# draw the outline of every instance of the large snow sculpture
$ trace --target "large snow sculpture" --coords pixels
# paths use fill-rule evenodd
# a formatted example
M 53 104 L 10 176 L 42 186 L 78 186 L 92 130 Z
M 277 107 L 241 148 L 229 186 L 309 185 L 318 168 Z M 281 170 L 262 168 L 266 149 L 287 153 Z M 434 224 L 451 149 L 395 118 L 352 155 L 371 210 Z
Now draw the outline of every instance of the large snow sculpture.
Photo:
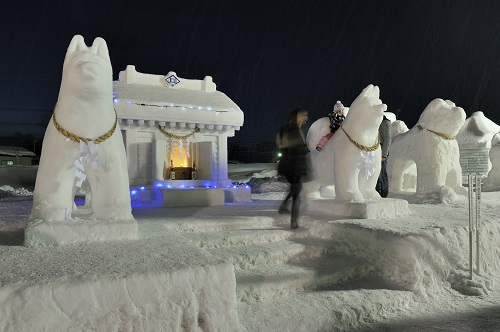
M 89 182 L 92 198 L 91 206 L 94 219 L 107 221 L 116 220 L 129 220 L 133 230 L 137 225 L 131 213 L 128 173 L 124 144 L 117 121 L 117 116 L 113 106 L 112 69 L 106 43 L 102 38 L 96 38 L 91 47 L 87 47 L 82 36 L 76 34 L 71 41 L 64 61 L 61 85 L 58 100 L 52 117 L 45 134 L 35 187 L 32 212 L 29 219 L 35 224 L 39 221 L 59 221 L 71 218 L 75 191 L 85 181 Z
M 491 144 L 491 148 L 489 152 L 489 158 L 492 166 L 484 182 L 483 189 L 486 191 L 500 191 L 500 133 L 497 133 L 492 139 Z
M 415 165 L 417 169 L 417 176 L 416 193 L 420 194 L 440 191 L 445 186 L 449 187 L 459 194 L 466 194 L 466 189 L 461 185 L 462 175 L 459 148 L 455 136 L 464 123 L 466 116 L 464 110 L 448 100 L 436 99 L 430 102 L 421 115 L 416 126 L 404 133 L 400 134 L 393 138 L 389 154 L 387 167 L 389 176 L 390 193 L 402 192 L 404 176 L 407 169 Z
M 378 129 L 387 106 L 379 99 L 380 90 L 377 86 L 369 85 L 361 93 L 352 104 L 342 126 L 326 144 L 320 152 L 314 149 L 309 154 L 309 159 L 314 179 L 321 185 L 326 186 L 335 184 L 336 200 L 342 202 L 360 202 L 381 198 L 375 190 L 377 180 L 381 166 L 381 151 L 379 145 Z M 326 134 L 329 129 L 324 119 L 320 119 L 311 125 L 307 137 L 307 143 L 309 147 L 315 146 L 321 137 Z

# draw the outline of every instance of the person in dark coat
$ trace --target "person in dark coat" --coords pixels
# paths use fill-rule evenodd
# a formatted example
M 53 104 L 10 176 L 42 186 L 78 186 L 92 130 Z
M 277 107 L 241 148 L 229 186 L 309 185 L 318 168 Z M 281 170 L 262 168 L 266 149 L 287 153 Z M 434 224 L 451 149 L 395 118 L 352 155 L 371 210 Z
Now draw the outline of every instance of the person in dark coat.
M 384 115 L 381 123 L 379 127 L 380 142 L 382 159 L 381 162 L 381 169 L 378 180 L 376 186 L 376 190 L 380 195 L 381 197 L 386 198 L 389 192 L 389 184 L 387 170 L 387 159 L 392 139 L 391 134 L 391 121 Z
M 307 165 L 306 156 L 309 151 L 301 128 L 308 121 L 308 111 L 304 108 L 299 107 L 293 110 L 289 115 L 287 124 L 280 129 L 277 136 L 277 145 L 283 155 L 278 164 L 278 174 L 282 175 L 286 178 L 290 185 L 290 189 L 288 194 L 282 203 L 278 212 L 282 214 L 289 212 L 287 205 L 290 198 L 292 199 L 291 222 L 291 228 L 294 229 L 298 228 L 298 223 L 300 203 L 300 195 L 302 188 L 301 178 L 307 174 Z

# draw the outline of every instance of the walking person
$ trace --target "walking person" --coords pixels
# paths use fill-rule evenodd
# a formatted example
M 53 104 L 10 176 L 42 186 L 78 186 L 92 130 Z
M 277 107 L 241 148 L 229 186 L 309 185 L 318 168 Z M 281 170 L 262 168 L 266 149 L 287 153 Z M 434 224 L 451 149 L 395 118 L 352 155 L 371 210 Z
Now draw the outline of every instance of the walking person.
M 316 147 L 317 151 L 321 151 L 324 146 L 334 134 L 340 127 L 345 118 L 344 112 L 344 108 L 343 104 L 338 100 L 334 106 L 332 113 L 328 114 L 330 122 L 330 133 L 322 137 Z
M 387 159 L 392 139 L 391 134 L 391 121 L 384 115 L 381 123 L 379 127 L 380 143 L 382 155 L 381 162 L 381 170 L 377 182 L 376 186 L 376 190 L 382 198 L 387 198 L 389 191 L 389 184 L 387 170 Z
M 308 121 L 308 112 L 305 108 L 299 107 L 292 111 L 289 115 L 287 123 L 279 131 L 277 137 L 277 143 L 278 147 L 282 153 L 282 157 L 278 164 L 278 174 L 282 175 L 286 178 L 290 185 L 289 191 L 286 197 L 278 210 L 279 214 L 290 213 L 287 207 L 289 199 L 292 199 L 291 220 L 291 229 L 298 229 L 298 224 L 300 204 L 300 196 L 302 189 L 301 178 L 307 174 L 307 167 L 306 156 L 309 151 L 302 130 L 302 126 Z

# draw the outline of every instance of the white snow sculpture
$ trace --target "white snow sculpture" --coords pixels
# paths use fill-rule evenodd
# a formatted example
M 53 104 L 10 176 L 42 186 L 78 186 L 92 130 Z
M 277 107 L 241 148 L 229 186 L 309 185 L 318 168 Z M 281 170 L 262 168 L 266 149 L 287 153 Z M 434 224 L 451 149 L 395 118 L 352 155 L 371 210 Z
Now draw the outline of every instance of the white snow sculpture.
M 500 191 L 500 132 L 492 138 L 491 145 L 492 145 L 489 152 L 489 158 L 492 165 L 487 177 L 484 182 L 483 187 L 485 191 Z
M 309 154 L 309 159 L 314 179 L 321 185 L 326 186 L 335 184 L 336 200 L 342 202 L 365 202 L 366 200 L 379 199 L 379 195 L 375 189 L 381 166 L 381 151 L 379 146 L 378 129 L 387 106 L 379 99 L 380 92 L 378 86 L 368 85 L 350 106 L 349 112 L 341 127 L 326 144 L 320 152 L 313 148 Z M 329 131 L 327 124 L 327 118 L 322 118 L 312 124 L 307 135 L 307 143 L 309 147 L 314 147 L 321 137 Z
M 58 220 L 71 219 L 71 214 L 76 186 L 80 185 L 85 177 L 90 187 L 92 198 L 91 202 L 93 218 L 103 220 L 134 220 L 131 212 L 128 173 L 124 145 L 113 104 L 112 69 L 106 43 L 102 38 L 96 38 L 91 47 L 87 47 L 82 36 L 75 35 L 69 45 L 64 62 L 60 92 L 53 116 L 46 130 L 34 192 L 33 206 L 30 220 Z
M 459 148 L 455 136 L 464 123 L 466 116 L 464 110 L 448 100 L 436 99 L 430 102 L 421 115 L 416 126 L 404 133 L 400 134 L 393 138 L 389 154 L 387 168 L 389 177 L 390 193 L 402 192 L 404 176 L 407 169 L 416 166 L 417 170 L 416 194 L 439 192 L 444 186 L 448 186 L 458 194 L 466 194 L 466 189 L 461 185 L 462 175 Z
M 500 131 L 500 127 L 495 123 L 486 117 L 484 113 L 480 111 L 475 111 L 470 117 L 466 119 L 464 124 L 456 135 L 456 139 L 460 149 L 460 159 L 463 177 L 462 182 L 466 184 L 467 180 L 466 175 L 473 173 L 480 175 L 483 178 L 485 178 L 492 166 L 489 155 L 490 149 L 494 144 L 491 139 Z
M 391 138 L 393 139 L 398 135 L 406 132 L 409 130 L 404 121 L 400 120 L 396 120 L 396 121 L 391 122 Z

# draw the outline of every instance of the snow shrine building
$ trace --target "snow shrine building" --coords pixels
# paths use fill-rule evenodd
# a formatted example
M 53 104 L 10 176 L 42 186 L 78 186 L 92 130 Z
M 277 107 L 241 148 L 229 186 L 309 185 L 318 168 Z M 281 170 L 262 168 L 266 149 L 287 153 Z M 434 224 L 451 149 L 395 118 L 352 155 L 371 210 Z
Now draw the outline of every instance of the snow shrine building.
M 228 179 L 227 158 L 227 139 L 234 136 L 236 131 L 243 125 L 244 113 L 229 97 L 217 90 L 211 76 L 207 76 L 202 80 L 181 79 L 175 72 L 170 72 L 166 75 L 154 75 L 137 72 L 134 65 L 128 65 L 125 70 L 119 73 L 119 80 L 114 82 L 114 103 L 126 150 L 129 176 L 131 186 L 147 186 L 152 184 L 154 188 L 169 189 L 201 189 L 232 188 L 232 182 Z M 221 204 L 210 199 L 205 205 L 216 205 Z M 174 169 L 175 177 L 171 177 L 172 165 Z

